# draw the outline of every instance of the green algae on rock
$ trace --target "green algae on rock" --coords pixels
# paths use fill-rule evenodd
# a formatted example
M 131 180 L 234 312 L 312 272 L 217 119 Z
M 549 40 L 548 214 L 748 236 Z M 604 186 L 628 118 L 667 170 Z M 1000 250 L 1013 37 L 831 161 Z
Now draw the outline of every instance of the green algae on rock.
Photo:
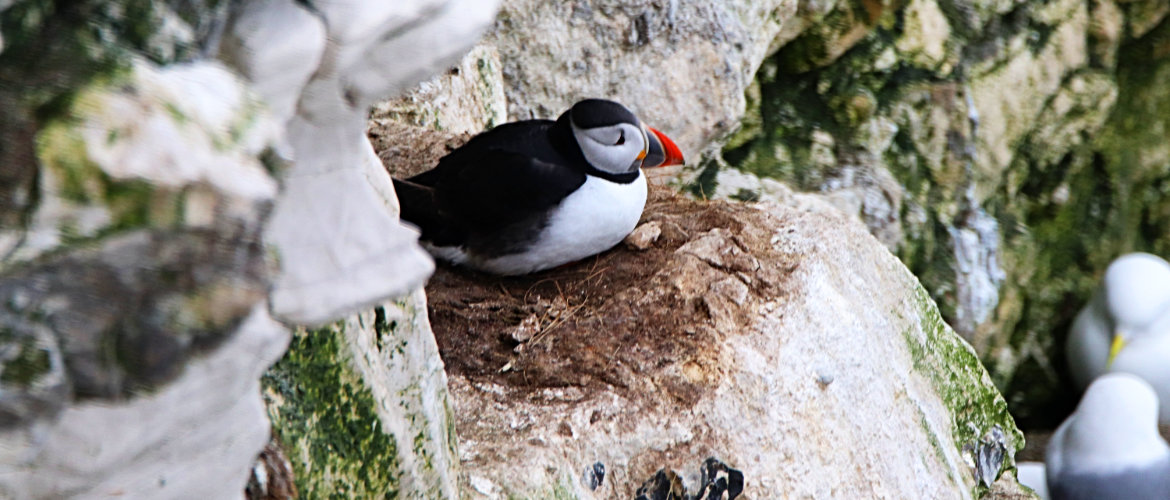
M 287 354 L 263 376 L 265 398 L 275 437 L 293 466 L 297 489 L 306 497 L 363 498 L 447 498 L 456 493 L 449 489 L 455 478 L 447 476 L 457 455 L 453 416 L 442 371 L 426 317 L 425 301 L 420 291 L 404 299 L 389 302 L 321 328 L 297 330 Z
M 238 79 L 216 63 L 191 64 L 160 68 L 140 58 L 130 58 L 125 68 L 114 71 L 75 89 L 69 102 L 56 116 L 43 122 L 35 137 L 35 162 L 41 166 L 34 207 L 29 209 L 27 230 L 5 228 L 0 235 L 15 242 L 3 255 L 8 263 L 29 260 L 55 247 L 69 247 L 140 229 L 166 230 L 207 229 L 232 232 L 231 227 L 251 228 L 263 222 L 253 216 L 270 204 L 278 187 L 259 158 L 276 141 L 274 123 Z
M 395 442 L 384 430 L 375 410 L 376 403 L 361 377 L 349 366 L 352 361 L 346 346 L 344 323 L 339 323 L 318 329 L 298 329 L 284 358 L 272 366 L 262 379 L 276 440 L 282 445 L 293 466 L 298 491 L 310 498 L 322 497 L 343 498 L 393 498 L 399 489 L 397 471 L 398 454 Z
M 0 21 L 3 33 L 0 67 L 5 79 L 12 82 L 37 82 L 33 85 L 5 85 L 0 88 L 0 106 L 6 111 L 0 119 L 0 159 L 7 167 L 0 186 L 0 227 L 25 227 L 28 223 L 28 212 L 33 206 L 35 184 L 34 137 L 41 124 L 61 116 L 70 106 L 80 89 L 127 68 L 134 53 L 160 64 L 189 59 L 201 49 L 197 41 L 199 29 L 216 23 L 216 16 L 207 14 L 220 0 L 185 2 L 177 11 L 167 4 L 181 3 L 138 0 L 119 2 L 29 0 L 5 3 Z
M 978 479 L 972 492 L 972 498 L 981 498 L 1002 472 L 1014 467 L 1014 454 L 1024 447 L 1024 437 L 1008 410 L 1007 402 L 995 387 L 974 350 L 944 323 L 936 305 L 922 285 L 918 285 L 915 290 L 922 338 L 912 331 L 905 332 L 906 341 L 916 370 L 926 376 L 953 416 L 952 426 L 949 430 L 953 438 L 953 446 L 966 452 L 973 465 L 979 468 L 978 455 L 982 446 L 1002 446 L 1006 455 L 1001 463 L 992 465 L 997 469 L 986 471 L 976 470 Z M 1005 442 L 999 443 L 987 440 L 986 435 L 995 433 L 995 428 L 1004 434 Z

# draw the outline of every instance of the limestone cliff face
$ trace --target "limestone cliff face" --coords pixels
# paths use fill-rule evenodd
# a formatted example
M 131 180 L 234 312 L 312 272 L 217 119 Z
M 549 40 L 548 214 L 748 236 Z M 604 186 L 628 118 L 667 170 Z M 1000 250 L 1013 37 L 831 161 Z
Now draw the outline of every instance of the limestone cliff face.
M 2 76 L 39 85 L 0 85 L 0 344 L 0 496 L 31 498 L 117 494 L 134 497 L 230 498 L 241 492 L 271 428 L 303 496 L 437 498 L 506 496 L 601 498 L 632 495 L 661 466 L 683 473 L 682 484 L 708 455 L 744 475 L 748 495 L 799 494 L 974 498 L 1010 485 L 1011 455 L 1021 442 L 1004 404 L 969 347 L 946 326 L 916 280 L 882 248 L 915 229 L 871 223 L 877 241 L 817 199 L 762 180 L 782 204 L 699 203 L 660 193 L 646 219 L 658 223 L 659 241 L 642 242 L 644 251 L 616 250 L 564 272 L 504 282 L 444 270 L 431 288 L 432 308 L 418 288 L 433 266 L 396 219 L 397 204 L 382 162 L 398 173 L 425 168 L 466 134 L 511 119 L 553 115 L 583 95 L 617 98 L 676 138 L 692 158 L 743 128 L 723 157 L 763 139 L 755 123 L 789 115 L 756 111 L 776 75 L 792 75 L 793 100 L 857 127 L 808 128 L 806 154 L 774 147 L 775 154 L 838 166 L 842 129 L 875 140 L 874 159 L 900 147 L 929 148 L 953 178 L 995 177 L 1002 154 L 982 152 L 1038 135 L 1010 128 L 1017 122 L 987 111 L 979 123 L 1007 139 L 960 128 L 991 94 L 968 91 L 951 77 L 1018 68 L 1054 95 L 1040 110 L 1146 105 L 1109 90 L 1107 75 L 1076 71 L 1076 35 L 1055 26 L 1087 26 L 1085 7 L 1068 0 L 1034 12 L 1020 4 L 848 4 L 837 2 L 505 1 L 455 0 L 373 3 L 267 0 L 255 2 L 3 2 Z M 976 275 L 962 299 L 987 308 L 1008 259 L 987 249 L 1001 230 L 975 181 L 964 181 L 964 201 L 920 206 L 971 220 L 953 233 Z M 799 82 L 850 59 L 894 82 L 925 82 L 916 99 L 889 115 L 883 91 Z M 908 221 L 897 204 L 871 190 L 859 194 L 865 221 Z M 1150 40 L 1164 28 L 1129 21 L 1092 28 L 1102 40 Z M 1162 15 L 1158 2 L 1093 3 L 1106 20 Z M 1103 123 L 1091 113 L 1067 112 L 1084 118 L 1043 134 L 1072 142 Z M 882 118 L 916 113 L 942 124 L 906 137 Z M 904 180 L 867 163 L 857 178 L 896 192 Z M 1019 54 L 1024 63 L 963 66 L 985 54 Z M 1137 126 L 1118 129 L 1116 157 L 1128 156 Z M 1018 23 L 1054 27 L 1039 37 L 1019 36 Z M 500 304 L 455 299 L 507 291 Z M 895 49 L 854 55 L 874 39 Z M 897 29 L 933 35 L 886 40 Z M 493 18 L 495 28 L 460 60 Z M 1002 106 L 1001 113 L 1025 112 L 1035 104 Z M 1116 81 L 1139 85 L 1149 76 L 1135 74 Z M 1117 62 L 1107 43 L 1096 57 Z M 375 144 L 365 137 L 370 106 Z M 712 169 L 697 181 L 709 192 Z M 451 400 L 440 347 L 452 377 Z M 255 488 L 277 483 L 258 474 Z
M 639 0 L 618 2 L 509 0 L 503 3 L 494 27 L 465 64 L 452 74 L 426 83 L 399 103 L 385 103 L 374 117 L 397 116 L 415 124 L 456 132 L 481 130 L 484 125 L 509 120 L 555 116 L 584 96 L 606 97 L 624 102 L 649 124 L 669 132 L 684 151 L 695 153 L 737 128 L 745 106 L 744 89 L 751 84 L 754 71 L 769 52 L 798 34 L 815 20 L 817 14 L 804 11 L 796 0 L 697 2 Z
M 429 285 L 433 325 L 449 369 L 466 488 L 477 498 L 633 498 L 660 467 L 678 473 L 691 495 L 700 488 L 694 476 L 707 456 L 716 458 L 744 475 L 745 495 L 754 498 L 978 498 L 987 493 L 1022 441 L 1002 399 L 969 346 L 943 323 L 933 302 L 906 268 L 859 225 L 822 204 L 813 212 L 788 205 L 690 201 L 660 189 L 653 195 L 644 221 L 661 229 L 661 236 L 644 250 L 618 249 L 580 264 L 530 278 L 500 283 L 456 270 L 440 270 Z M 607 477 L 597 485 L 588 479 L 599 462 Z
M 633 498 L 641 491 L 700 491 L 700 467 L 711 456 L 743 476 L 747 495 L 769 498 L 786 496 L 837 497 L 1022 498 L 1008 472 L 1022 440 L 1004 401 L 968 344 L 944 324 L 931 298 L 907 269 L 859 224 L 817 197 L 792 194 L 782 203 L 756 204 L 692 201 L 658 185 L 642 219 L 651 237 L 569 266 L 526 277 L 501 279 L 471 271 L 440 267 L 427 286 L 429 316 L 449 377 L 460 453 L 462 494 L 467 498 Z M 394 176 L 425 169 L 467 137 L 383 121 L 370 129 L 376 147 Z
M 1167 254 L 1166 159 L 1164 86 L 1156 84 L 1165 71 L 1168 4 L 1157 0 L 1119 1 L 1074 0 L 977 2 L 941 0 L 797 2 L 526 2 L 506 1 L 495 28 L 457 73 L 433 81 L 403 101 L 383 104 L 381 116 L 456 132 L 469 132 L 510 119 L 553 116 L 582 95 L 608 96 L 625 102 L 653 125 L 678 136 L 695 169 L 672 173 L 683 187 L 699 197 L 786 200 L 795 191 L 816 193 L 861 221 L 923 281 L 951 325 L 972 343 L 1021 416 L 1045 425 L 1038 412 L 1068 403 L 1051 399 L 1065 393 L 1059 344 L 1075 311 L 1106 264 L 1117 254 L 1134 249 Z
M 750 467 L 752 495 L 826 494 L 833 486 L 800 472 L 812 462 L 850 469 L 849 460 L 829 450 L 842 428 L 909 439 L 900 456 L 925 457 L 947 476 L 912 480 L 908 463 L 875 465 L 874 475 L 907 479 L 894 482 L 863 475 L 832 476 L 849 492 L 866 497 L 915 485 L 945 497 L 977 497 L 1000 475 L 1020 441 L 1002 400 L 968 347 L 940 322 L 936 310 L 909 306 L 929 303 L 921 289 L 880 269 L 902 269 L 893 261 L 861 263 L 824 255 L 825 275 L 794 273 L 791 289 L 767 284 L 756 267 L 728 265 L 723 250 L 766 269 L 833 251 L 816 246 L 789 253 L 776 250 L 803 237 L 769 233 L 789 217 L 760 219 L 756 208 L 727 205 L 726 219 L 754 221 L 686 228 L 658 251 L 681 259 L 612 252 L 571 272 L 503 282 L 441 270 L 430 286 L 431 315 L 452 381 L 463 460 L 464 494 L 474 498 L 631 496 L 661 466 L 688 474 L 710 453 L 734 467 Z M 850 17 L 847 24 L 832 16 L 834 5 L 724 3 L 708 6 L 655 2 L 531 4 L 506 1 L 494 31 L 458 65 L 399 99 L 378 104 L 369 131 L 380 157 L 395 176 L 416 173 L 473 133 L 511 119 L 553 116 L 581 96 L 605 96 L 626 102 L 650 123 L 677 137 L 691 156 L 738 126 L 740 95 L 750 95 L 750 75 L 770 51 L 806 34 L 835 39 L 834 59 L 869 32 L 869 14 Z M 852 350 L 883 352 L 891 370 L 911 375 L 890 383 L 893 393 L 914 395 L 909 406 L 874 411 L 904 416 L 941 413 L 885 428 L 846 417 L 845 406 L 875 404 L 857 387 L 820 399 L 837 375 L 831 367 L 804 364 L 862 354 Z M 819 342 L 841 332 L 830 304 L 843 293 L 877 323 L 858 329 L 874 335 L 836 351 Z M 754 396 L 771 382 L 782 393 L 809 397 L 808 411 L 843 412 L 831 423 L 804 420 Z M 855 227 L 810 216 L 800 223 L 848 236 L 841 251 L 888 256 L 870 239 L 860 248 Z M 790 215 L 813 206 L 828 212 L 824 201 L 774 185 Z M 845 290 L 866 282 L 904 302 L 865 309 L 868 300 Z M 802 327 L 767 323 L 777 308 L 792 306 L 782 316 L 806 312 L 817 333 L 803 337 Z M 726 240 L 730 236 L 741 238 L 692 261 L 682 249 Z M 621 263 L 642 267 L 636 282 L 609 280 Z M 893 442 L 866 443 L 875 460 L 894 457 Z M 775 357 L 799 337 L 810 343 L 780 364 Z M 785 466 L 784 456 L 805 445 L 817 451 Z M 770 236 L 749 251 L 739 246 L 757 230 Z M 610 483 L 597 482 L 596 461 L 608 471 Z M 887 315 L 910 318 L 906 324 L 875 319 Z M 737 407 L 746 422 L 736 422 L 727 414 Z M 807 297 L 798 307 L 785 292 Z M 791 423 L 792 434 L 771 434 Z M 751 377 L 769 381 L 737 386 Z M 662 222 L 662 234 L 679 229 Z M 803 292 L 800 284 L 821 283 Z

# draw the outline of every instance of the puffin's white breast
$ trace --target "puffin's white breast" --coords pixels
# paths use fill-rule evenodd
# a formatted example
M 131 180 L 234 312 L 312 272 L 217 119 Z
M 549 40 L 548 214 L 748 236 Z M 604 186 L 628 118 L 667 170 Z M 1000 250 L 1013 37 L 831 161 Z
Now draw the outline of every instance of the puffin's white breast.
M 617 183 L 589 175 L 583 185 L 564 199 L 551 213 L 547 225 L 529 248 L 522 252 L 476 262 L 476 267 L 499 274 L 522 274 L 554 267 L 599 253 L 616 245 L 635 228 L 644 208 L 647 196 L 647 186 L 644 174 L 629 184 Z

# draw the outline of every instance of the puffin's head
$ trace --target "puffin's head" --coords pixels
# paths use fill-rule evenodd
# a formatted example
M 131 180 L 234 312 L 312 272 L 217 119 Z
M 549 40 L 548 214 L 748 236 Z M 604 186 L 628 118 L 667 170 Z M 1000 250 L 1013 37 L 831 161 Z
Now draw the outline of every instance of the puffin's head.
M 596 169 L 613 174 L 623 174 L 633 172 L 640 168 L 674 165 L 681 165 L 684 161 L 681 151 L 670 139 L 660 132 L 643 124 L 632 112 L 616 102 L 600 99 L 587 99 L 577 102 L 567 113 L 572 133 L 586 160 Z

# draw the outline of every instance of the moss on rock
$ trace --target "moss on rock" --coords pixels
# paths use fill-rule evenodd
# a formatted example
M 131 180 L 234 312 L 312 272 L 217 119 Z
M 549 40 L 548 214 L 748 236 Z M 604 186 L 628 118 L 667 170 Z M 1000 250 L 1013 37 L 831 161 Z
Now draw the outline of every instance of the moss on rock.
M 9 352 L 7 358 L 0 367 L 0 383 L 21 388 L 28 388 L 44 375 L 51 371 L 51 354 L 45 347 L 37 345 L 35 337 L 27 336 L 21 336 L 15 345 L 9 345 L 10 349 L 15 347 L 16 353 Z M 0 330 L 0 341 L 11 342 L 19 338 L 14 334 Z
M 114 179 L 91 160 L 81 130 L 82 125 L 74 115 L 68 115 L 50 122 L 36 136 L 37 158 L 44 170 L 42 175 L 52 175 L 54 180 L 45 185 L 55 187 L 52 194 L 73 205 L 101 209 L 108 214 L 104 224 L 81 233 L 72 219 L 78 215 L 73 213 L 58 221 L 63 244 L 69 245 L 89 239 L 127 230 L 149 227 L 170 227 L 178 221 L 180 197 L 176 192 L 167 193 L 144 179 Z M 74 109 L 82 111 L 97 105 L 101 95 L 123 82 L 122 78 L 103 79 L 79 92 Z M 111 134 L 110 141 L 120 140 L 115 134 Z
M 1042 426 L 1052 426 L 1075 404 L 1076 392 L 1066 389 L 1063 349 L 1064 339 L 1077 311 L 1089 298 L 1102 272 L 1115 257 L 1130 251 L 1143 251 L 1170 256 L 1170 150 L 1164 130 L 1170 130 L 1170 91 L 1164 83 L 1170 76 L 1170 57 L 1157 52 L 1170 41 L 1170 22 L 1165 21 L 1145 38 L 1128 42 L 1120 51 L 1115 90 L 1098 92 L 1102 97 L 1065 116 L 1045 116 L 1045 122 L 1072 122 L 1074 133 L 1058 156 L 1032 147 L 1018 166 L 1026 171 L 1018 192 L 1003 200 L 1002 217 L 1018 218 L 1018 226 L 1027 230 L 1004 232 L 1005 246 L 1014 249 L 1008 264 L 1013 270 L 1003 293 L 1019 297 L 1015 310 L 1001 312 L 997 324 L 1008 336 L 1001 342 L 1011 347 L 1012 357 L 987 355 L 993 371 L 1005 374 L 999 379 L 1020 419 Z M 1076 128 L 1077 121 L 1102 119 L 1099 129 Z M 1111 102 L 1115 96 L 1116 104 L 1104 110 L 1097 107 L 1101 101 Z M 1094 73 L 1087 73 L 1085 87 L 1092 88 Z
M 263 377 L 266 398 L 276 438 L 283 446 L 293 465 L 298 489 L 305 498 L 395 498 L 399 489 L 398 452 L 394 439 L 384 431 L 376 412 L 376 403 L 369 389 L 351 366 L 352 360 L 345 346 L 343 322 L 332 326 L 315 329 L 301 329 L 296 332 L 285 357 L 274 365 Z
M 916 332 L 908 331 L 905 335 L 915 372 L 926 377 L 953 417 L 950 431 L 955 449 L 974 450 L 989 444 L 983 442 L 985 436 L 995 428 L 1002 430 L 1006 439 L 1005 458 L 998 471 L 987 471 L 995 474 L 987 481 L 992 484 L 1001 472 L 1014 466 L 1013 454 L 1023 448 L 1024 439 L 1008 409 L 1007 402 L 991 382 L 990 378 L 973 349 L 946 325 L 931 297 L 923 287 L 917 286 L 914 297 L 920 318 L 921 338 Z M 987 491 L 987 487 L 977 482 L 971 497 L 978 498 Z M 927 436 L 936 434 L 927 428 Z

